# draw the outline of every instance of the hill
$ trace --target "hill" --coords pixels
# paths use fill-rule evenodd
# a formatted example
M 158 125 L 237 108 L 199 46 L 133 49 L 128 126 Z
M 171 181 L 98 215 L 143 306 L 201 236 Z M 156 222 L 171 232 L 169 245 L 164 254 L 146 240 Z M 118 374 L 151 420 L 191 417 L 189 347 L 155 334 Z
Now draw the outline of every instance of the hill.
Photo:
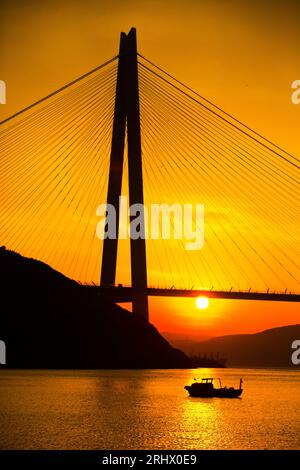
M 227 357 L 227 366 L 268 367 L 292 367 L 291 356 L 293 351 L 290 346 L 295 339 L 300 339 L 300 325 L 292 325 L 269 329 L 255 334 L 245 334 L 224 336 L 193 344 L 193 350 L 202 355 L 215 355 L 218 353 L 222 356 Z
M 170 346 L 154 327 L 91 290 L 83 288 L 78 284 L 41 262 L 23 257 L 15 252 L 8 251 L 3 246 L 0 250 L 0 285 L 1 307 L 0 339 L 5 341 L 7 353 L 7 366 L 14 368 L 178 368 L 192 367 L 191 360 L 182 352 Z

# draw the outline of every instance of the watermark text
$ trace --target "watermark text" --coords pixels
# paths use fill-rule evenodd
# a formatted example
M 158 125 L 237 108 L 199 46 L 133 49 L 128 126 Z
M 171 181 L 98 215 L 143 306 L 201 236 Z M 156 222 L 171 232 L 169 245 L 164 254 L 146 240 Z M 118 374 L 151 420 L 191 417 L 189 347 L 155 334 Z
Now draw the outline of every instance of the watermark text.
M 198 250 L 202 248 L 204 244 L 204 204 L 151 204 L 149 208 L 142 204 L 138 204 L 128 205 L 128 200 L 126 196 L 119 196 L 119 222 L 116 209 L 112 204 L 102 204 L 97 208 L 96 215 L 101 218 L 97 225 L 96 232 L 99 239 L 127 239 L 128 237 L 134 240 L 139 239 L 151 239 L 156 240 L 161 239 L 168 240 L 172 239 L 177 240 L 184 240 L 184 245 L 186 250 Z
M 6 363 L 6 345 L 4 341 L 0 340 L 0 365 L 5 365 Z
M 0 104 L 6 104 L 6 83 L 2 80 L 0 80 Z
M 291 348 L 295 350 L 292 354 L 291 359 L 293 365 L 299 365 L 300 363 L 300 340 L 294 340 L 291 346 Z
M 294 90 L 291 95 L 291 99 L 292 103 L 296 105 L 300 104 L 300 80 L 294 80 L 292 83 L 291 88 Z

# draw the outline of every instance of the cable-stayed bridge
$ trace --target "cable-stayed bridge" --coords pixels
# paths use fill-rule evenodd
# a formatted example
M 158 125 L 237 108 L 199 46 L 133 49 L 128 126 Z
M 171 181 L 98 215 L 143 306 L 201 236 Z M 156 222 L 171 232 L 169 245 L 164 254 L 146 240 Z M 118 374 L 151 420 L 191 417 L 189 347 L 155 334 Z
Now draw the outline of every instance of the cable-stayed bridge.
M 0 244 L 21 254 L 41 260 L 84 285 L 94 286 L 117 302 L 133 300 L 133 311 L 148 319 L 148 295 L 189 296 L 205 295 L 218 298 L 300 301 L 300 197 L 299 160 L 182 83 L 137 52 L 135 29 L 127 35 L 122 32 L 119 54 L 108 61 L 1 122 L 1 147 Z M 101 203 L 112 203 L 119 217 L 118 201 L 121 194 L 128 195 L 130 204 L 143 203 L 147 208 L 152 204 L 204 204 L 204 246 L 198 250 L 187 250 L 183 239 L 121 239 L 118 235 L 122 227 L 118 224 L 116 238 L 102 241 L 96 236 L 97 208 Z

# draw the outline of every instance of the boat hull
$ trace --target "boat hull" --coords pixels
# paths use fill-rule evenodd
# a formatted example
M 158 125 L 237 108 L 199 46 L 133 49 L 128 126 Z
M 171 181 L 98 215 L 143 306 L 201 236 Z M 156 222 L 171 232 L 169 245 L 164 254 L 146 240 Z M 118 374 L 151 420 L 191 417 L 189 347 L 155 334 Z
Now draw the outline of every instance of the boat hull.
M 201 390 L 194 388 L 196 387 L 188 386 L 183 387 L 186 389 L 191 397 L 214 398 L 212 397 L 225 398 L 236 398 L 240 397 L 243 391 L 242 389 L 224 388 L 208 390 Z

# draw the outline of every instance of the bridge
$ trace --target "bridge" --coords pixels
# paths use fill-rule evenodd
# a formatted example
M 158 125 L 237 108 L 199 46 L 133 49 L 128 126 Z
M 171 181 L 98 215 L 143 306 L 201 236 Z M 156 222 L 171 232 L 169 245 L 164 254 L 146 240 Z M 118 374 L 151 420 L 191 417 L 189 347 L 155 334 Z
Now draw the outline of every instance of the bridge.
M 0 243 L 10 249 L 46 262 L 59 271 L 116 302 L 132 301 L 134 313 L 148 320 L 148 296 L 196 297 L 202 295 L 213 298 L 299 302 L 300 298 L 300 198 L 299 159 L 264 137 L 180 81 L 138 52 L 134 27 L 128 34 L 121 33 L 118 55 L 2 121 L 0 125 L 1 155 Z M 122 252 L 125 243 L 121 236 L 119 197 L 128 191 L 130 205 L 160 203 L 205 204 L 205 227 L 195 226 L 204 236 L 203 249 L 188 251 L 182 239 L 165 239 L 145 240 L 145 212 L 139 214 L 140 238 L 130 237 L 130 258 Z M 97 207 L 104 202 L 113 206 L 117 217 L 116 236 L 101 241 L 96 237 Z M 171 228 L 175 230 L 175 221 L 171 220 Z
M 148 287 L 144 290 L 140 290 L 139 293 L 146 297 L 186 297 L 195 298 L 203 296 L 210 298 L 220 299 L 243 300 L 258 300 L 294 302 L 300 302 L 300 294 L 266 292 L 251 292 L 251 290 L 247 292 L 242 292 L 230 290 L 226 291 L 201 290 L 193 289 L 183 289 L 171 288 L 167 289 L 151 287 Z M 96 290 L 101 296 L 105 296 L 117 303 L 128 302 L 132 302 L 133 294 L 133 289 L 129 286 L 105 286 L 86 286 L 87 288 Z

